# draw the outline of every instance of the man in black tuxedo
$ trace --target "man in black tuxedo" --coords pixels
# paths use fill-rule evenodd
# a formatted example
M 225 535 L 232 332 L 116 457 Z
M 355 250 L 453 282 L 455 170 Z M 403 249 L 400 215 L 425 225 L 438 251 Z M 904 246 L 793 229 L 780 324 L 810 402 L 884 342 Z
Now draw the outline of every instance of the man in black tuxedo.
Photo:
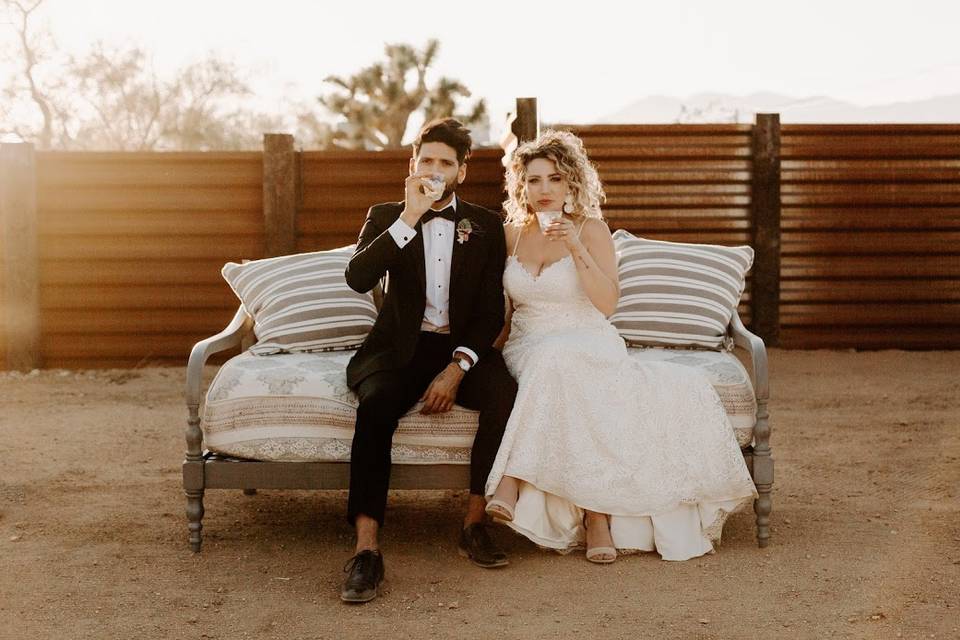
M 502 281 L 506 252 L 501 216 L 497 213 L 457 198 L 456 189 L 466 178 L 466 163 L 472 143 L 469 132 L 459 121 L 449 118 L 427 122 L 414 142 L 403 202 L 371 206 L 345 274 L 348 285 L 359 292 L 369 291 L 386 275 L 387 284 L 382 307 L 374 327 L 347 367 L 347 382 L 360 398 L 352 447 L 348 519 L 357 531 L 356 551 L 340 596 L 346 602 L 367 602 L 375 597 L 384 572 L 377 534 L 384 517 L 391 465 L 391 441 L 399 419 L 421 398 L 424 413 L 448 412 L 455 403 L 479 411 L 479 426 L 472 449 L 470 498 L 459 545 L 461 552 L 481 567 L 497 567 L 507 564 L 506 555 L 494 545 L 484 526 L 484 488 L 518 389 L 499 352 L 491 347 L 505 323 Z M 442 174 L 444 186 L 439 199 L 431 198 L 429 179 Z

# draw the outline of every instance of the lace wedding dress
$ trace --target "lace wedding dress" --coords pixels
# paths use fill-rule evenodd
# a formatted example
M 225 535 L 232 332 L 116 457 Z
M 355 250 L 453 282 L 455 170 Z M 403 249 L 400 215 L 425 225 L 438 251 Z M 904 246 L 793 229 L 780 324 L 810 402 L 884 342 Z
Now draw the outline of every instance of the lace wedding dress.
M 582 524 L 583 508 L 611 515 L 613 544 L 622 551 L 657 551 L 664 560 L 686 560 L 712 551 L 727 515 L 750 503 L 757 494 L 719 397 L 707 380 L 694 371 L 676 364 L 639 362 L 630 358 L 615 328 L 585 295 L 570 255 L 547 266 L 535 277 L 511 254 L 504 271 L 504 286 L 514 308 L 510 335 L 502 354 L 520 389 L 485 490 L 491 496 L 504 474 L 522 480 L 514 520 L 508 525 L 541 546 L 563 551 L 584 545 L 585 531 Z

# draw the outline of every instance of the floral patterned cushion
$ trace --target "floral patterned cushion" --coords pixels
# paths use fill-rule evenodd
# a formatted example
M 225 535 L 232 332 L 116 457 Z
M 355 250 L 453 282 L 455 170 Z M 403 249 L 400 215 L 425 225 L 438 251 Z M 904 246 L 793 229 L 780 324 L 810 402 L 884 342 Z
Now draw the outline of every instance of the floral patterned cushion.
M 354 351 L 256 355 L 246 352 L 233 358 L 223 365 L 208 390 L 201 424 L 206 445 L 210 450 L 231 456 L 269 461 L 348 461 L 358 400 L 346 383 L 345 368 Z M 445 463 L 468 464 L 471 446 L 477 426 L 477 412 L 458 407 L 444 414 L 421 415 L 419 402 L 401 421 L 393 439 L 393 461 L 399 463 Z
M 208 391 L 201 422 L 206 447 L 215 452 L 234 457 L 273 461 L 349 461 L 358 398 L 346 385 L 345 368 L 354 351 L 301 353 L 255 356 L 246 352 L 231 359 L 220 368 Z M 468 464 L 472 442 L 477 426 L 477 412 L 457 406 L 445 414 L 422 415 L 419 402 L 401 420 L 394 436 L 392 454 L 395 464 Z M 718 390 L 741 446 L 750 443 L 756 407 L 749 379 L 743 367 L 731 353 L 630 348 L 631 356 L 644 360 L 665 360 L 697 368 L 704 372 Z

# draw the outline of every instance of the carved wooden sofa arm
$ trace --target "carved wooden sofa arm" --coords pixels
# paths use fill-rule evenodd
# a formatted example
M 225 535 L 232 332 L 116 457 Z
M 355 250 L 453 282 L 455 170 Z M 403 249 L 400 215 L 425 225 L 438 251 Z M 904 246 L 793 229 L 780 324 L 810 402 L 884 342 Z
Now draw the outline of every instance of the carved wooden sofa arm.
M 244 338 L 251 334 L 253 329 L 253 321 L 241 305 L 231 321 L 222 331 L 195 344 L 192 348 L 187 367 L 186 378 L 186 402 L 188 406 L 194 405 L 199 406 L 202 394 L 202 383 L 203 367 L 210 356 L 241 344 Z
M 201 543 L 201 534 L 203 511 L 203 495 L 205 486 L 203 452 L 203 436 L 200 426 L 199 409 L 202 393 L 202 381 L 204 365 L 211 355 L 242 344 L 244 338 L 252 332 L 253 321 L 241 305 L 228 326 L 218 333 L 195 344 L 191 351 L 187 367 L 185 395 L 188 412 L 188 420 L 185 435 L 187 444 L 185 459 L 182 466 L 184 490 L 187 498 L 187 512 L 190 546 L 195 551 L 199 551 Z
M 771 432 L 768 413 L 769 391 L 769 377 L 767 352 L 763 340 L 746 329 L 737 313 L 733 313 L 728 331 L 736 346 L 744 349 L 751 358 L 751 376 L 757 403 L 756 423 L 754 429 L 754 443 L 752 447 L 744 451 L 759 496 L 754 505 L 756 517 L 758 545 L 764 548 L 769 542 L 769 518 L 772 508 L 771 494 L 774 476 L 774 465 L 769 441 Z

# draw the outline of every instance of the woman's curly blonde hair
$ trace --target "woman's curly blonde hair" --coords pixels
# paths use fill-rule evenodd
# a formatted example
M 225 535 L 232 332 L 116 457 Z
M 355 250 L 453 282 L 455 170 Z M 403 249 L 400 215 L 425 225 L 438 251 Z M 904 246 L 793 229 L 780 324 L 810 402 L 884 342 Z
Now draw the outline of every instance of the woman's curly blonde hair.
M 573 133 L 556 130 L 545 130 L 534 140 L 523 143 L 514 152 L 507 167 L 506 176 L 507 199 L 503 204 L 507 223 L 522 226 L 528 223 L 534 215 L 526 197 L 526 168 L 532 160 L 541 158 L 553 161 L 558 171 L 567 181 L 573 200 L 573 214 L 568 214 L 575 218 L 584 217 L 604 219 L 600 208 L 606 197 L 596 169 L 587 156 L 582 141 Z

